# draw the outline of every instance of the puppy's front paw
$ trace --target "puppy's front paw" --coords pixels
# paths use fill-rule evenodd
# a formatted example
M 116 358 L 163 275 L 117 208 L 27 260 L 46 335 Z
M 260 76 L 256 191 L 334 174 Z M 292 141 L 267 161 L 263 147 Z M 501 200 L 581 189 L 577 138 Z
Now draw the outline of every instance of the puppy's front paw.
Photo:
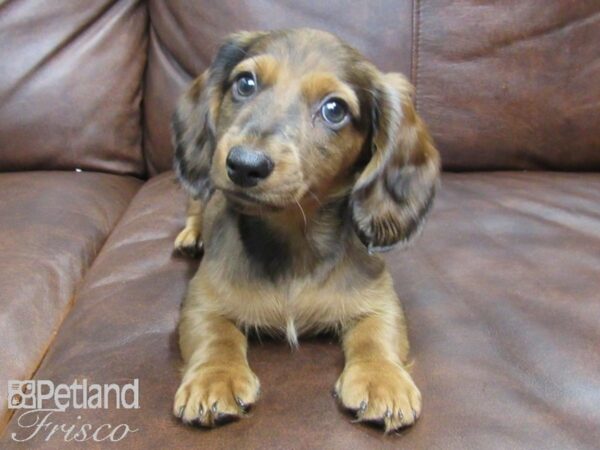
M 203 245 L 200 232 L 197 228 L 191 227 L 186 227 L 177 235 L 174 245 L 176 250 L 185 255 L 196 258 L 202 253 Z
M 386 361 L 370 361 L 372 362 L 352 363 L 347 365 L 337 382 L 335 388 L 335 394 L 345 408 L 356 411 L 358 421 L 374 422 L 383 424 L 386 432 L 413 424 L 421 413 L 421 394 L 406 370 L 399 365 Z
M 195 425 L 210 427 L 230 422 L 244 416 L 250 406 L 257 400 L 260 386 L 258 379 L 247 365 L 237 366 L 229 366 L 205 364 L 188 370 L 175 396 L 174 409 L 173 413 L 185 423 Z

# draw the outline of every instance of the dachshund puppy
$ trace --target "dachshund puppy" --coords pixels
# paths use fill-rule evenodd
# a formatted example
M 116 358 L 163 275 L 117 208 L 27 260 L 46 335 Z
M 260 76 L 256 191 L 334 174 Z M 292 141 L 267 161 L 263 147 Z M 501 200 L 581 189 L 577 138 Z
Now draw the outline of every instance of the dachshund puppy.
M 439 157 L 425 126 L 414 110 L 411 84 L 401 74 L 380 72 L 352 48 L 327 32 L 305 29 L 232 34 L 222 46 L 208 70 L 195 80 L 177 106 L 172 125 L 176 150 L 175 167 L 178 178 L 190 195 L 186 226 L 176 239 L 175 248 L 186 253 L 205 252 L 199 269 L 189 286 L 179 325 L 180 347 L 185 364 L 183 379 L 174 399 L 174 414 L 185 423 L 212 426 L 244 415 L 247 408 L 259 398 L 259 381 L 247 363 L 247 331 L 259 330 L 284 336 L 296 346 L 298 335 L 333 330 L 341 335 L 346 365 L 335 386 L 335 393 L 342 406 L 355 411 L 359 420 L 380 422 L 387 431 L 413 424 L 421 412 L 421 396 L 406 367 L 409 346 L 403 312 L 383 260 L 373 253 L 410 240 L 418 232 L 432 204 L 439 175 Z

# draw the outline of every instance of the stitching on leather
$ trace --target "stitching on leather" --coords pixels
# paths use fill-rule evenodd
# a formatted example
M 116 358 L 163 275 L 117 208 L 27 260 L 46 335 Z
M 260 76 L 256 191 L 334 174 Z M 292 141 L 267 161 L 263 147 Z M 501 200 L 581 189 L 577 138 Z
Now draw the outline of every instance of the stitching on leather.
M 419 83 L 419 52 L 421 35 L 420 18 L 420 0 L 413 0 L 412 11 L 412 46 L 411 77 L 415 89 L 414 102 L 415 109 L 418 113 Z
M 154 42 L 155 52 L 160 55 L 156 56 L 153 66 L 160 66 L 161 64 L 157 59 L 161 57 L 165 59 L 166 63 L 172 67 L 182 78 L 186 80 L 186 84 L 190 82 L 194 77 L 190 71 L 179 62 L 175 56 L 160 37 L 158 32 L 152 23 L 152 19 L 149 12 L 147 59 L 144 80 L 144 94 L 143 103 L 146 99 L 146 95 L 148 87 L 146 83 L 146 72 L 150 70 L 150 54 Z M 150 148 L 151 136 L 150 131 L 146 132 L 146 128 L 142 128 L 142 151 L 145 162 L 145 168 L 148 179 L 160 173 L 156 163 L 156 155 L 153 154 Z M 144 116 L 148 105 L 142 104 L 142 116 Z
M 193 72 L 191 69 L 185 67 L 182 62 L 178 61 L 174 54 L 168 47 L 162 39 L 154 26 L 150 20 L 149 29 L 149 41 L 151 37 L 153 37 L 157 47 L 160 51 L 165 59 L 173 66 L 175 70 L 181 74 L 186 77 L 191 81 L 194 77 Z M 151 46 L 149 44 L 149 52 Z
M 143 161 L 143 173 L 142 177 L 147 180 L 151 174 L 149 162 L 149 158 L 147 157 L 145 145 L 146 143 L 145 130 L 146 122 L 145 118 L 146 106 L 145 100 L 147 87 L 146 79 L 148 75 L 150 51 L 150 28 L 151 24 L 149 7 L 146 8 L 145 41 L 145 59 L 139 86 L 140 96 L 140 101 L 139 105 L 140 117 L 139 121 L 140 125 L 141 137 L 140 141 L 141 153 Z

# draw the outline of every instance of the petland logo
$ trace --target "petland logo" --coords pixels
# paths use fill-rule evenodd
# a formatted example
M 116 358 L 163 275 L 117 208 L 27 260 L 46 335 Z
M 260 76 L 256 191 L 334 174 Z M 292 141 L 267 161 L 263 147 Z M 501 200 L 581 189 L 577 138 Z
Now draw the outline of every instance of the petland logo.
M 62 436 L 64 441 L 82 442 L 91 440 L 97 442 L 108 441 L 117 442 L 122 440 L 130 433 L 139 431 L 124 424 L 113 425 L 107 423 L 97 426 L 81 422 L 81 415 L 77 415 L 77 424 L 55 423 L 56 417 L 68 409 L 86 410 L 103 409 L 139 409 L 139 379 L 134 379 L 132 383 L 122 385 L 114 384 L 90 384 L 84 379 L 81 383 L 76 380 L 71 384 L 55 384 L 49 380 L 8 380 L 8 408 L 15 410 L 27 410 L 18 416 L 17 425 L 25 431 L 22 433 L 12 432 L 11 439 L 21 442 L 29 441 L 36 436 L 42 436 L 45 441 Z

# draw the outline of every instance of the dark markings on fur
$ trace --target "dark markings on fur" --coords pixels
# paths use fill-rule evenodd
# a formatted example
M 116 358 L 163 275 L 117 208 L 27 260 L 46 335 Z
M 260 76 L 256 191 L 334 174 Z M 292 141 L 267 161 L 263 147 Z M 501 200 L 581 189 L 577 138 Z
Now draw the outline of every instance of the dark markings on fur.
M 326 264 L 333 261 L 338 260 L 343 249 L 343 244 L 352 232 L 352 228 L 348 216 L 348 209 L 349 195 L 342 198 L 324 205 L 319 212 L 319 217 L 318 221 L 328 224 L 326 232 L 322 232 L 317 234 L 316 238 L 312 238 L 311 248 L 316 254 L 319 261 Z
M 399 206 L 407 205 L 411 198 L 415 196 L 415 194 L 420 195 L 423 189 L 420 185 L 419 181 L 412 176 L 410 170 L 414 171 L 419 169 L 403 167 L 404 168 L 396 169 L 392 168 L 388 169 L 385 175 L 384 184 L 385 189 Z
M 174 168 L 177 175 L 184 186 L 186 186 L 194 198 L 201 198 L 205 199 L 209 197 L 213 191 L 212 183 L 210 181 L 209 173 L 214 147 L 214 137 L 207 124 L 209 120 L 205 119 L 202 131 L 193 143 L 185 141 L 184 136 L 185 135 L 184 124 L 176 111 L 172 117 L 171 123 L 174 139 L 175 148 L 174 163 Z
M 321 154 L 322 156 L 326 157 L 330 156 L 331 152 L 329 148 L 327 146 L 319 145 L 318 144 L 317 149 Z
M 238 63 L 250 56 L 249 49 L 263 37 L 260 35 L 248 42 L 241 43 L 235 40 L 228 41 L 222 45 L 217 54 L 211 67 L 210 77 L 210 81 L 221 86 L 223 92 L 229 88 L 228 79 L 230 73 Z
M 258 270 L 260 274 L 274 281 L 281 277 L 291 267 L 291 256 L 288 243 L 273 231 L 264 221 L 257 217 L 241 215 L 239 215 L 238 226 L 241 240 L 248 258 L 251 262 L 254 268 Z
M 354 230 L 357 236 L 361 242 L 365 247 L 370 247 L 371 243 L 372 243 L 373 239 L 371 235 L 367 235 L 367 231 L 371 231 L 369 230 L 363 230 L 359 225 L 357 221 L 351 220 Z M 351 209 L 348 214 L 352 215 Z
M 280 135 L 285 131 L 285 125 L 277 122 L 268 124 L 267 125 L 263 124 L 260 118 L 259 119 L 253 118 L 246 125 L 242 131 L 242 135 L 257 137 L 261 139 L 265 140 L 273 136 Z
M 207 199 L 212 194 L 213 190 L 209 175 L 210 167 L 215 146 L 215 137 L 210 129 L 208 116 L 203 118 L 202 124 L 193 124 L 185 123 L 186 118 L 179 117 L 176 111 L 172 117 L 172 127 L 175 144 L 174 168 L 178 177 L 184 186 L 189 190 L 193 197 Z M 241 61 L 249 56 L 248 50 L 256 42 L 262 38 L 261 34 L 246 42 L 238 42 L 235 38 L 223 44 L 219 50 L 209 70 L 209 77 L 204 89 L 208 89 L 212 86 L 220 86 L 224 91 L 227 87 L 227 80 L 232 69 Z M 185 141 L 185 127 L 202 126 L 201 132 L 197 134 L 194 142 Z M 205 97 L 204 101 L 208 101 Z
M 180 169 L 184 172 L 186 169 L 185 161 L 182 161 L 184 155 L 183 136 L 184 132 L 183 125 L 176 111 L 172 114 L 171 121 L 171 126 L 173 134 L 175 146 L 175 158 L 174 163 L 179 165 Z
M 366 138 L 364 142 L 360 153 L 354 165 L 354 173 L 362 171 L 367 165 L 373 156 L 378 150 L 374 141 L 374 137 L 378 129 L 380 113 L 377 104 L 378 89 L 371 86 L 372 82 L 368 77 L 366 80 L 360 78 L 353 81 L 355 86 L 355 91 L 359 99 L 361 110 L 361 119 L 354 124 L 358 129 L 366 132 Z
M 229 225 L 233 219 L 233 216 L 230 212 L 226 211 L 226 213 L 217 215 L 213 224 L 207 231 L 211 233 L 203 236 L 204 240 L 204 253 L 211 258 L 217 257 L 218 254 L 223 251 L 223 249 L 226 245 L 226 241 L 228 234 L 231 235 L 231 226 Z
M 429 192 L 425 201 L 416 214 L 412 214 L 405 222 L 401 223 L 391 212 L 385 215 L 371 218 L 368 226 L 361 228 L 357 221 L 352 221 L 355 233 L 363 244 L 368 247 L 389 247 L 401 241 L 408 241 L 418 232 L 432 207 L 436 191 L 434 186 Z M 398 206 L 402 207 L 402 203 Z
M 416 215 L 411 217 L 409 223 L 404 226 L 403 235 L 402 239 L 411 239 L 413 236 L 420 228 L 422 224 L 427 217 L 432 207 L 436 192 L 435 185 L 428 193 L 427 199 L 420 209 Z

